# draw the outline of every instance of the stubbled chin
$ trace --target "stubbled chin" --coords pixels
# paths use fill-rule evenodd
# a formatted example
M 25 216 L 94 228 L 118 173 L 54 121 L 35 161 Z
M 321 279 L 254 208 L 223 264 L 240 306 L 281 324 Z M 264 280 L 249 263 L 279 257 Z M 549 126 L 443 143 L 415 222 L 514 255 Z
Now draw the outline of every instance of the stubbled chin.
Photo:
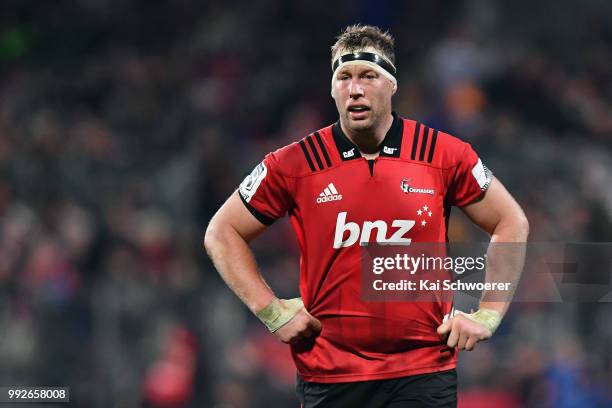
M 371 116 L 371 112 L 362 113 L 361 115 L 355 115 L 350 112 L 350 111 L 346 111 L 345 118 L 349 121 L 354 122 L 352 123 L 366 122 L 370 121 L 372 117 Z
M 351 119 L 349 116 L 348 123 L 349 127 L 354 130 L 361 130 L 370 128 L 372 124 L 370 118 L 363 119 L 357 120 Z

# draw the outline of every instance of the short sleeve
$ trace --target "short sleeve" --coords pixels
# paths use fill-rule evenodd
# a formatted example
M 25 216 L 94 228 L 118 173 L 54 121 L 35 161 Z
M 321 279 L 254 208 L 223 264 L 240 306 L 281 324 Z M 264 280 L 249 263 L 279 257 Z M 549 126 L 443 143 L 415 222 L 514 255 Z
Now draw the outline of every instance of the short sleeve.
M 488 188 L 492 180 L 493 176 L 492 172 L 486 167 L 471 146 L 466 143 L 465 148 L 459 159 L 458 163 L 455 167 L 449 186 L 447 199 L 450 204 L 460 207 L 470 204 L 480 198 Z
M 289 193 L 286 182 L 283 176 L 279 171 L 279 164 L 273 154 L 268 154 L 262 162 L 258 164 L 239 186 L 238 191 L 241 199 L 249 211 L 261 222 L 266 225 L 270 225 L 277 219 L 282 217 L 288 210 L 291 202 Z

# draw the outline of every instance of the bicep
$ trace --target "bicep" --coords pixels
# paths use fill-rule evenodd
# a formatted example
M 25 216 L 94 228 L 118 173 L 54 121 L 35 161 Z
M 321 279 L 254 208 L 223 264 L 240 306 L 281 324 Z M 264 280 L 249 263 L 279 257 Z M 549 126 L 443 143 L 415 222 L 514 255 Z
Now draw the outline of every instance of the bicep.
M 523 211 L 511 195 L 497 178 L 493 179 L 482 199 L 460 208 L 471 220 L 471 221 L 490 234 L 493 234 L 497 226 L 505 219 L 525 218 Z
M 240 198 L 236 190 L 220 208 L 211 220 L 209 228 L 216 228 L 231 227 L 247 242 L 251 240 L 263 232 L 268 227 L 259 221 L 246 207 Z

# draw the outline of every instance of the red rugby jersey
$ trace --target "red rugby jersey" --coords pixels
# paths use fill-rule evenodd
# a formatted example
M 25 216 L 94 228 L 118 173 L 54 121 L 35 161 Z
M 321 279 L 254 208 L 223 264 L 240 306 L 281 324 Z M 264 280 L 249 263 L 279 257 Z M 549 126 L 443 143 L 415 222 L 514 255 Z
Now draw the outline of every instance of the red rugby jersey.
M 242 200 L 251 213 L 265 225 L 288 213 L 300 247 L 300 293 L 307 310 L 322 322 L 323 330 L 311 347 L 292 346 L 292 354 L 299 373 L 307 381 L 330 383 L 393 378 L 445 370 L 455 367 L 457 358 L 438 337 L 436 330 L 453 306 L 448 302 L 366 302 L 361 300 L 361 262 L 360 245 L 370 242 L 389 240 L 404 220 L 413 226 L 399 239 L 410 239 L 414 242 L 446 242 L 450 206 L 464 206 L 478 199 L 488 187 L 492 176 L 468 143 L 414 121 L 401 118 L 394 114 L 394 121 L 381 145 L 380 156 L 374 160 L 365 160 L 337 123 L 324 128 L 267 156 L 241 184 L 239 190 Z

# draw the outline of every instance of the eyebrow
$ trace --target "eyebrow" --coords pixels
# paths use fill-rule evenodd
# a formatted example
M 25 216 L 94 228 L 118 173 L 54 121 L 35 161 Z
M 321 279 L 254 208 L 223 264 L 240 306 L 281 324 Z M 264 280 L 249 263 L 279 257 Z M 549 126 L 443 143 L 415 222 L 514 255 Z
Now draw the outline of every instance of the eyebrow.
M 358 74 L 362 75 L 370 73 L 374 73 L 379 76 L 379 71 L 378 73 L 376 69 L 370 67 L 366 67 L 362 69 Z M 347 69 L 350 67 L 344 67 L 339 70 L 338 69 L 337 75 L 347 74 L 351 74 L 351 72 Z

